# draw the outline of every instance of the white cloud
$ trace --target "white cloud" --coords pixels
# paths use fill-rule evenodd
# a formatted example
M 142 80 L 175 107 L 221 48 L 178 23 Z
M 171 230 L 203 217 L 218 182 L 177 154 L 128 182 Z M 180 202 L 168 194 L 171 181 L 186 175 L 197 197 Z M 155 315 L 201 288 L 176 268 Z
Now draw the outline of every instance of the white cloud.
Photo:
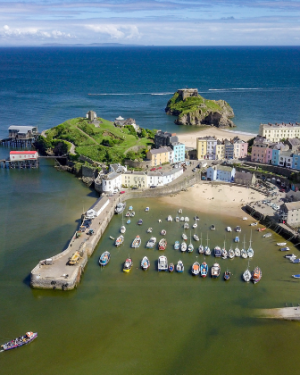
M 91 24 L 89 25 L 84 25 L 87 29 L 91 30 L 97 33 L 110 35 L 109 36 L 110 38 L 118 40 L 127 39 L 138 39 L 142 36 L 141 35 L 137 26 L 135 25 L 126 25 L 104 24 Z
M 16 39 L 17 38 L 31 37 L 45 39 L 49 39 L 54 38 L 52 39 L 67 38 L 74 38 L 74 37 L 71 33 L 67 33 L 57 30 L 43 30 L 39 28 L 34 27 L 12 28 L 7 25 L 4 25 L 2 29 L 0 29 L 0 36 L 3 37 Z

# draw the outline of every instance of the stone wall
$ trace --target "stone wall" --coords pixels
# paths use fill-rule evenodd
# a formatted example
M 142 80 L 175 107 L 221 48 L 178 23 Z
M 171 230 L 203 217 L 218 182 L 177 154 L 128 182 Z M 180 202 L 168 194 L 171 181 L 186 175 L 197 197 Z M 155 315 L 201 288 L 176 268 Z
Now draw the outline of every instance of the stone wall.
M 98 172 L 96 168 L 88 167 L 84 165 L 82 167 L 82 177 L 87 178 L 95 179 L 96 175 L 97 177 Z
M 146 169 L 148 165 L 149 169 L 151 165 L 151 161 L 150 160 L 140 161 L 135 161 L 127 159 L 126 161 L 125 159 L 125 165 L 132 168 L 141 168 Z

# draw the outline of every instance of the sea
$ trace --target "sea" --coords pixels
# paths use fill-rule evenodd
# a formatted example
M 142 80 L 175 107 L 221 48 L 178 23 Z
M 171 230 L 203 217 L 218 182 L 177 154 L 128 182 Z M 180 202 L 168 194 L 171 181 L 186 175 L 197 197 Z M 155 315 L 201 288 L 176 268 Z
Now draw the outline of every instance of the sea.
M 110 237 L 116 237 L 123 222 L 120 214 L 112 219 L 88 264 L 78 289 L 69 292 L 30 289 L 30 272 L 38 262 L 63 250 L 79 224 L 80 215 L 94 203 L 98 195 L 73 175 L 55 170 L 53 161 L 43 160 L 37 170 L 0 170 L 0 345 L 30 330 L 38 333 L 38 339 L 26 347 L 0 353 L 0 374 L 24 373 L 51 375 L 61 373 L 67 375 L 92 374 L 195 374 L 205 372 L 213 374 L 296 374 L 300 364 L 297 354 L 300 326 L 297 322 L 257 319 L 254 309 L 296 306 L 300 303 L 298 282 L 290 276 L 299 272 L 297 266 L 284 259 L 276 244 L 283 239 L 271 230 L 272 237 L 265 238 L 257 231 L 252 232 L 254 258 L 249 263 L 250 270 L 259 265 L 263 273 L 263 279 L 256 285 L 244 283 L 241 277 L 248 264 L 244 259 L 220 260 L 222 272 L 228 269 L 232 272 L 231 280 L 192 277 L 189 270 L 193 262 L 205 260 L 197 252 L 182 254 L 173 249 L 174 241 L 181 240 L 182 224 L 166 222 L 167 215 L 177 216 L 176 196 L 171 206 L 154 199 L 132 200 L 137 220 L 142 217 L 144 224 L 139 228 L 133 220 L 127 227 L 124 244 L 116 250 Z M 0 48 L 0 138 L 6 137 L 9 125 L 36 125 L 40 131 L 59 124 L 70 118 L 84 116 L 88 110 L 95 110 L 98 116 L 111 120 L 119 116 L 134 118 L 139 126 L 176 132 L 194 132 L 196 128 L 174 125 L 174 118 L 165 114 L 164 109 L 168 100 L 178 88 L 197 88 L 205 98 L 226 100 L 235 112 L 236 131 L 256 133 L 260 123 L 277 122 L 300 122 L 300 47 L 135 47 L 121 48 L 59 47 L 25 48 Z M 209 238 L 209 247 L 233 245 L 232 237 L 225 235 L 225 227 L 238 225 L 242 227 L 241 239 L 248 247 L 251 234 L 250 225 L 239 217 L 206 214 L 196 207 L 192 210 L 184 209 L 184 216 L 201 218 L 196 233 Z M 160 229 L 167 229 L 168 246 L 164 254 L 173 263 L 182 258 L 185 266 L 184 274 L 157 273 L 157 259 L 160 253 L 157 249 L 146 249 L 145 245 L 150 236 L 146 231 L 149 226 L 153 227 L 152 235 L 160 239 Z M 98 265 L 99 257 L 104 250 L 111 250 L 111 263 L 102 270 Z M 130 274 L 122 273 L 122 265 L 127 257 L 132 257 L 134 266 Z M 151 268 L 145 273 L 139 268 L 140 261 L 145 254 L 150 258 Z M 129 246 L 138 233 L 142 239 L 141 248 L 134 250 Z M 0 159 L 8 157 L 10 148 L 0 146 Z M 205 257 L 209 267 L 214 263 L 214 257 Z M 212 223 L 218 228 L 214 233 L 208 229 Z M 292 252 L 298 255 L 298 250 L 289 242 Z M 146 206 L 150 207 L 149 214 L 144 211 Z

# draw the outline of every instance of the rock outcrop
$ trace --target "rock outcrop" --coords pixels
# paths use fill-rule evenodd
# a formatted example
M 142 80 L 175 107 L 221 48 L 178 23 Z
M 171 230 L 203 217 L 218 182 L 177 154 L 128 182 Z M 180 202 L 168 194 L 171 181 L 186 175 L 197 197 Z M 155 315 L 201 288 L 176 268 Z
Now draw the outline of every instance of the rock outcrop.
M 231 107 L 226 101 L 222 100 L 215 101 L 206 99 L 200 96 L 197 89 L 179 89 L 168 102 L 165 110 L 167 114 L 177 116 L 175 123 L 179 125 L 196 125 L 194 126 L 209 125 L 219 127 L 235 127 L 235 125 L 231 119 L 234 115 L 233 109 Z

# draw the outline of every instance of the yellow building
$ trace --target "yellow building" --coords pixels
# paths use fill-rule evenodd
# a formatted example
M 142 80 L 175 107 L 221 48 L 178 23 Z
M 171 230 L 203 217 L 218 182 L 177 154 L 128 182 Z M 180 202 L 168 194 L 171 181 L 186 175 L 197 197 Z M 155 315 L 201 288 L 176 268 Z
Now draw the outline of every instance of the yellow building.
M 147 186 L 147 176 L 142 172 L 138 172 L 132 173 L 129 172 L 122 174 L 122 185 L 126 186 L 124 187 L 129 187 L 133 186 L 142 188 L 146 188 Z
M 205 138 L 197 138 L 197 159 L 199 160 L 204 159 L 206 154 L 207 154 L 207 139 Z
M 220 141 L 218 141 L 216 147 L 216 151 L 215 156 L 216 160 L 224 159 L 225 157 L 225 144 Z
M 147 157 L 150 161 L 151 166 L 157 166 L 161 165 L 165 163 L 172 163 L 173 161 L 173 150 L 169 147 L 162 147 L 158 149 L 152 149 L 147 153 Z
M 259 130 L 259 135 L 266 138 L 268 140 L 273 142 L 277 142 L 283 139 L 292 138 L 299 138 L 300 136 L 300 126 L 297 124 L 261 124 Z

